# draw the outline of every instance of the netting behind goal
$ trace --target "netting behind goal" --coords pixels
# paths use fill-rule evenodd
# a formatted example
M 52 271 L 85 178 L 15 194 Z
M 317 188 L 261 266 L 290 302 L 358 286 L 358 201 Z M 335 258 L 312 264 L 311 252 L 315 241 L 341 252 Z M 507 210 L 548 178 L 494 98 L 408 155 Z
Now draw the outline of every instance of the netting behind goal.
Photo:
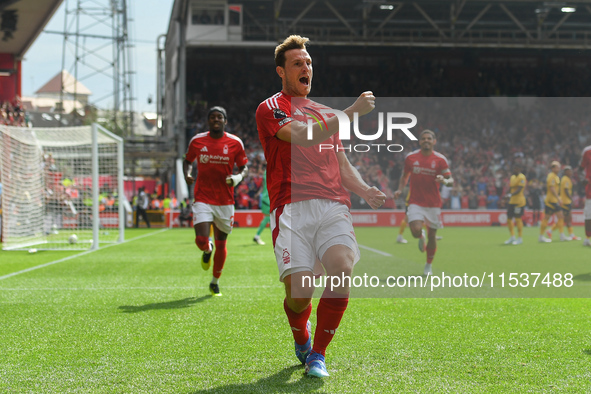
M 123 141 L 98 125 L 80 127 L 64 128 L 23 128 L 0 126 L 0 178 L 2 182 L 2 234 L 4 250 L 41 250 L 88 249 L 106 242 L 123 241 Z

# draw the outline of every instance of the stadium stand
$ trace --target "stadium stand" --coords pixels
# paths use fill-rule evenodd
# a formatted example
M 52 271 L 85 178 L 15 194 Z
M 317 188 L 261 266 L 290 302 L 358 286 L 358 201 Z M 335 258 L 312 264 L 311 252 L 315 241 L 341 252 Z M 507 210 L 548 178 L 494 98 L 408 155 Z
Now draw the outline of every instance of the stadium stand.
M 547 173 L 547 163 L 555 159 L 576 169 L 580 155 L 580 147 L 590 143 L 589 132 L 590 118 L 584 111 L 589 102 L 584 97 L 589 95 L 589 76 L 579 67 L 575 57 L 559 66 L 551 58 L 532 57 L 533 63 L 522 64 L 516 53 L 483 53 L 473 67 L 454 66 L 452 59 L 461 58 L 460 54 L 434 53 L 413 50 L 405 52 L 390 62 L 371 67 L 338 68 L 316 63 L 312 92 L 314 97 L 355 96 L 361 91 L 372 89 L 378 97 L 456 97 L 467 97 L 466 105 L 471 109 L 456 116 L 448 116 L 445 100 L 438 110 L 428 106 L 418 117 L 419 123 L 415 129 L 432 128 L 440 138 L 436 148 L 448 158 L 456 180 L 456 194 L 465 195 L 466 205 L 474 206 L 480 189 L 485 190 L 485 196 L 498 195 L 498 208 L 504 208 L 504 200 L 511 164 L 515 160 L 522 160 L 528 180 L 542 180 Z M 237 189 L 237 208 L 255 208 L 256 183 L 251 182 L 251 177 L 258 177 L 263 157 L 254 120 L 254 110 L 259 101 L 280 88 L 272 65 L 263 67 L 248 59 L 248 55 L 237 53 L 239 68 L 234 63 L 221 66 L 217 62 L 200 66 L 203 72 L 188 81 L 193 90 L 189 91 L 186 112 L 189 135 L 205 129 L 205 110 L 210 105 L 223 105 L 228 108 L 229 118 L 228 131 L 236 134 L 244 141 L 253 169 L 244 186 Z M 404 155 L 370 155 L 352 152 L 349 156 L 364 178 L 388 194 L 396 188 Z M 527 109 L 522 106 L 492 111 L 490 96 L 506 100 L 505 96 L 568 97 L 560 100 L 542 99 Z M 403 201 L 389 201 L 384 208 L 402 207 Z M 579 175 L 575 170 L 575 196 L 583 193 L 577 187 Z M 353 208 L 364 208 L 364 202 L 354 199 Z M 450 208 L 450 200 L 444 200 L 444 208 Z M 311 47 L 310 52 L 327 50 Z M 335 54 L 338 60 L 346 55 Z M 379 58 L 379 50 L 372 53 Z M 482 97 L 478 101 L 468 97 Z M 544 67 L 531 67 L 535 63 Z

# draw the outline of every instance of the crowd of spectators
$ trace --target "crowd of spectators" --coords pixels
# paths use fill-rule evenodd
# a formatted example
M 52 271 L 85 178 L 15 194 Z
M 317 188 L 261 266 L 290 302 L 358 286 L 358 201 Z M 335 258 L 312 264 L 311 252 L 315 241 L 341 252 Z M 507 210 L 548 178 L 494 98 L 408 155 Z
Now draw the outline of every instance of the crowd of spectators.
M 529 182 L 526 191 L 529 206 L 534 209 L 545 195 L 545 181 L 551 161 L 556 160 L 575 169 L 573 179 L 575 185 L 573 206 L 579 208 L 583 202 L 577 169 L 582 147 L 591 144 L 591 120 L 589 92 L 589 76 L 580 68 L 534 68 L 493 65 L 476 70 L 468 69 L 463 76 L 436 61 L 416 59 L 387 62 L 370 70 L 359 67 L 330 68 L 316 67 L 312 90 L 314 97 L 357 97 L 361 91 L 373 90 L 377 97 L 400 98 L 388 110 L 414 113 L 419 123 L 412 130 L 416 135 L 426 127 L 436 133 L 438 142 L 435 149 L 447 157 L 456 183 L 453 188 L 443 188 L 444 209 L 504 209 L 512 163 L 519 161 Z M 213 105 L 223 105 L 228 111 L 228 132 L 238 135 L 244 142 L 249 158 L 250 174 L 236 190 L 236 208 L 258 208 L 258 197 L 264 166 L 264 157 L 258 136 L 254 114 L 259 103 L 282 88 L 273 68 L 248 63 L 227 73 L 220 73 L 218 66 L 203 69 L 191 82 L 193 91 L 188 94 L 187 119 L 190 135 L 206 130 L 206 110 Z M 402 153 L 377 152 L 347 152 L 349 159 L 369 184 L 377 186 L 389 196 L 396 190 L 406 154 L 419 147 L 400 133 L 390 141 L 385 141 L 385 133 L 381 140 L 374 143 L 400 144 L 405 147 Z M 376 112 L 367 116 L 363 129 L 369 134 L 378 129 Z M 535 96 L 539 99 L 521 102 L 516 98 L 493 101 L 491 97 L 512 95 Z M 403 208 L 404 200 L 395 201 L 390 198 L 383 208 Z M 367 208 L 364 201 L 352 196 L 353 208 Z
M 0 125 L 18 126 L 22 127 L 27 125 L 26 113 L 19 99 L 17 98 L 11 102 L 9 101 L 0 102 Z

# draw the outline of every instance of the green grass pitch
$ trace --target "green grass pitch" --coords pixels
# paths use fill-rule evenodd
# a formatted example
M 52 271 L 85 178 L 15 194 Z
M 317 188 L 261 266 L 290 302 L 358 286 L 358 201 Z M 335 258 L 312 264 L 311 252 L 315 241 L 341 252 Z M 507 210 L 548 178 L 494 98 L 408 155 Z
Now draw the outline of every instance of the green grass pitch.
M 0 252 L 0 393 L 364 393 L 375 392 L 450 393 L 553 392 L 578 393 L 591 391 L 591 341 L 589 320 L 591 301 L 580 295 L 591 295 L 591 248 L 584 248 L 581 242 L 538 244 L 536 228 L 525 228 L 524 246 L 502 246 L 508 235 L 506 228 L 443 228 L 434 263 L 434 273 L 475 274 L 486 272 L 574 272 L 574 287 L 551 294 L 573 298 L 514 298 L 532 293 L 519 289 L 503 298 L 482 298 L 497 295 L 493 289 L 483 287 L 455 298 L 435 298 L 404 289 L 394 295 L 381 287 L 367 294 L 358 289 L 327 352 L 327 367 L 331 376 L 323 380 L 305 377 L 293 353 L 293 340 L 282 308 L 283 289 L 278 280 L 269 231 L 263 233 L 264 247 L 253 244 L 254 229 L 236 229 L 229 237 L 228 261 L 219 285 L 224 297 L 211 298 L 207 288 L 211 273 L 201 269 L 192 229 L 156 230 L 127 230 L 125 243 L 89 253 L 69 252 Z M 385 275 L 414 275 L 422 273 L 425 256 L 418 251 L 416 243 L 406 231 L 407 245 L 395 244 L 398 228 L 358 228 L 356 232 L 363 256 L 354 274 L 372 273 L 384 280 Z M 315 309 L 310 320 L 315 324 Z M 25 270 L 54 262 L 37 269 Z

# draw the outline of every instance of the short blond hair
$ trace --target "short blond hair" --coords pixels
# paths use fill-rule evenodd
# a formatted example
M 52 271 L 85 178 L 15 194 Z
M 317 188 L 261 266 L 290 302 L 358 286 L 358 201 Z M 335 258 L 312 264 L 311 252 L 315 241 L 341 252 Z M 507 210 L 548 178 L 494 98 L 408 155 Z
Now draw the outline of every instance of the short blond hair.
M 285 67 L 285 52 L 292 49 L 306 49 L 306 46 L 309 41 L 309 38 L 296 35 L 291 35 L 275 48 L 275 62 L 276 66 Z

